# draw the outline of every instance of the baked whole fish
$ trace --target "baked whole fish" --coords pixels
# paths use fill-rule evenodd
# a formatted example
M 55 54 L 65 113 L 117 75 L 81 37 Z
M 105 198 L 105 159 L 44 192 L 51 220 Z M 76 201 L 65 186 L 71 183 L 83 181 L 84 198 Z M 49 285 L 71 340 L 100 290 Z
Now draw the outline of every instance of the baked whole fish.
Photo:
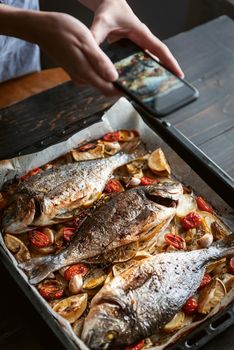
M 54 224 L 68 219 L 67 214 L 71 213 L 73 209 L 84 205 L 93 198 L 103 191 L 105 185 L 113 171 L 117 168 L 145 154 L 146 152 L 142 145 L 137 141 L 126 143 L 121 152 L 111 157 L 68 164 L 55 168 L 48 169 L 26 180 L 20 184 L 9 205 L 3 213 L 2 224 L 4 233 L 11 233 L 15 234 L 30 230 L 35 226 L 44 226 Z
M 31 284 L 38 283 L 52 272 L 66 266 L 95 257 L 124 245 L 138 240 L 150 231 L 154 229 L 156 232 L 166 227 L 174 216 L 176 211 L 176 204 L 183 192 L 182 184 L 175 182 L 170 181 L 153 184 L 155 185 L 144 186 L 124 191 L 111 198 L 108 202 L 94 211 L 92 216 L 88 217 L 80 227 L 74 237 L 69 246 L 58 254 L 34 259 L 20 265 L 29 274 Z
M 176 313 L 181 309 L 184 304 L 196 291 L 199 286 L 204 275 L 206 264 L 213 260 L 234 254 L 234 234 L 232 234 L 222 241 L 217 242 L 214 246 L 204 249 L 187 252 L 163 253 L 140 261 L 133 267 L 117 276 L 100 290 L 93 299 L 91 303 L 91 308 L 85 320 L 81 338 L 89 348 L 95 350 L 108 349 L 113 347 L 119 349 L 128 344 L 132 344 L 155 333 L 173 318 Z

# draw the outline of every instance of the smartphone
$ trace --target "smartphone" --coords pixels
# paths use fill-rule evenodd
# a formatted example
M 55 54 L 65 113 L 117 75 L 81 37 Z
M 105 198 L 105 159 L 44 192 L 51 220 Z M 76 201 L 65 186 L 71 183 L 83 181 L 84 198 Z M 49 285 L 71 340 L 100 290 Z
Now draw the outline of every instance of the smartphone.
M 157 117 L 162 117 L 195 100 L 200 95 L 197 89 L 184 80 L 178 77 L 166 68 L 149 54 L 128 39 L 122 39 L 110 45 L 106 48 L 104 50 L 113 62 L 119 74 L 119 78 L 114 83 L 114 85 L 142 107 L 152 114 Z

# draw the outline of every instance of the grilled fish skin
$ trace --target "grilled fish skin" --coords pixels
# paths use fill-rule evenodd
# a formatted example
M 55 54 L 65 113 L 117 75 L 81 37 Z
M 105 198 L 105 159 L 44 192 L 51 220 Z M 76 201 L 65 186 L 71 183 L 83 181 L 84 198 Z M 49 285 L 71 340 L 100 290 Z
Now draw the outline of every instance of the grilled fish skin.
M 110 176 L 115 169 L 137 158 L 143 156 L 146 152 L 142 144 L 139 140 L 126 143 L 122 148 L 122 152 L 110 157 L 101 159 L 85 161 L 63 165 L 59 167 L 46 170 L 24 181 L 19 187 L 10 204 L 3 213 L 2 224 L 4 233 L 18 234 L 29 230 L 36 226 L 44 226 L 54 224 L 68 219 L 66 215 L 74 209 L 83 205 L 92 198 L 102 192 L 107 181 Z
M 176 202 L 183 193 L 183 189 L 180 183 L 170 181 L 155 184 L 150 186 L 140 187 L 124 191 L 112 198 L 106 203 L 95 211 L 92 216 L 87 218 L 81 226 L 68 248 L 55 255 L 33 259 L 20 265 L 28 274 L 30 278 L 30 283 L 34 284 L 39 282 L 52 272 L 65 266 L 86 260 L 137 240 L 152 229 L 159 230 L 166 228 L 175 214 L 176 210 L 175 206 L 165 206 L 157 203 L 157 200 L 166 201 L 167 205 Z
M 187 300 L 190 297 L 195 293 L 200 284 L 205 272 L 205 265 L 210 261 L 219 259 L 226 256 L 230 256 L 234 254 L 234 233 L 227 237 L 226 241 L 218 242 L 215 245 L 205 249 L 187 252 L 163 253 L 157 255 L 138 262 L 138 264 L 114 278 L 111 282 L 103 287 L 96 295 L 91 302 L 91 308 L 87 317 L 86 317 L 81 338 L 90 349 L 108 349 L 114 347 L 120 349 L 122 346 L 134 343 L 155 333 L 173 318 Z

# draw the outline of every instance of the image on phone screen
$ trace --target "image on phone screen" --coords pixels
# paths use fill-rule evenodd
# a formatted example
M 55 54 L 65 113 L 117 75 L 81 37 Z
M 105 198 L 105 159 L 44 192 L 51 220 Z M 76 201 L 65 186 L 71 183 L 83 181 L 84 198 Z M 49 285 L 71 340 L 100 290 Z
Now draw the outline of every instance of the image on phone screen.
M 114 63 L 119 75 L 119 79 L 115 82 L 117 87 L 120 87 L 144 107 L 158 116 L 167 114 L 197 97 L 197 91 L 190 85 L 174 75 L 155 60 L 149 55 L 143 51 L 139 51 Z

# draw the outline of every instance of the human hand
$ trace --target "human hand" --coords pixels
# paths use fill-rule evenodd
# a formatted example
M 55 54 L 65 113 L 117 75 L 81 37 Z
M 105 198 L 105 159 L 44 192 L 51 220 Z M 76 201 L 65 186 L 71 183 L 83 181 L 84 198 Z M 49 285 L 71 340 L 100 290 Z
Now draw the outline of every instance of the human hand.
M 118 74 L 113 64 L 100 48 L 89 29 L 82 23 L 73 17 L 69 15 L 61 13 L 54 13 L 40 12 L 36 17 L 33 23 L 33 30 L 34 34 L 33 41 L 35 42 L 52 57 L 52 59 L 62 66 L 76 83 L 83 84 L 93 85 L 107 95 L 115 95 L 119 93 L 113 86 L 112 81 L 117 80 Z M 39 15 L 40 20 L 37 19 Z
M 128 38 L 134 42 L 143 49 L 146 49 L 158 58 L 164 65 L 178 76 L 183 78 L 184 75 L 178 63 L 166 45 L 159 40 L 149 29 L 146 25 L 141 22 L 133 12 L 125 0 L 103 0 L 99 1 L 95 0 L 84 0 L 81 2 L 97 3 L 95 10 L 95 14 L 91 28 L 90 28 L 97 43 L 99 44 L 108 38 L 109 42 L 112 42 L 122 38 Z
M 117 79 L 118 74 L 114 66 L 110 60 L 99 47 L 92 34 L 86 26 L 72 16 L 66 14 L 53 12 L 41 12 L 22 9 L 6 5 L 0 5 L 0 34 L 16 37 L 37 44 L 49 54 L 58 64 L 64 68 L 74 81 L 80 84 L 86 84 L 93 85 L 107 95 L 115 95 L 119 93 L 111 83 Z

